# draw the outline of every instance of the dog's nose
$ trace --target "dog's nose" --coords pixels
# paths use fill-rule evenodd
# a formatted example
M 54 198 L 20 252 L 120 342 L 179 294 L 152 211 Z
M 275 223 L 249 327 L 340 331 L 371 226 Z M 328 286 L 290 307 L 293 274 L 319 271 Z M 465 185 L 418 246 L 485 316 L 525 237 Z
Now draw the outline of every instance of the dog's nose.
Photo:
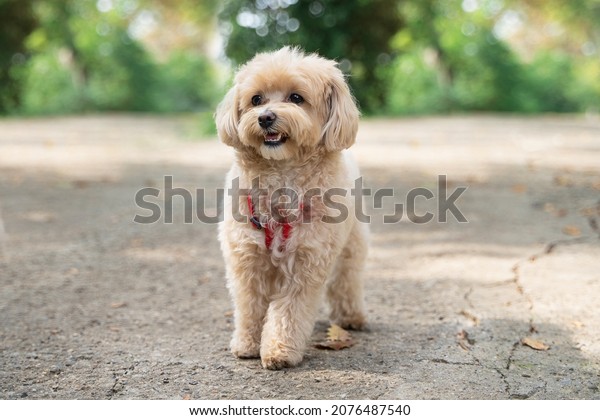
M 272 126 L 277 117 L 276 114 L 269 110 L 266 110 L 259 115 L 258 119 L 259 125 L 263 128 L 268 128 Z

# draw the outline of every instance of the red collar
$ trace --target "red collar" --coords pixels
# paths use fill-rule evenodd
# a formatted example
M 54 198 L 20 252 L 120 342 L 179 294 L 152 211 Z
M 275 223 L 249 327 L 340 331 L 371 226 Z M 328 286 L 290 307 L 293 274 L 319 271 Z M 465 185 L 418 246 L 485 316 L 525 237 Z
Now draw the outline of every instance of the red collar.
M 263 225 L 255 214 L 252 196 L 249 194 L 247 197 L 247 201 L 248 207 L 250 214 L 250 221 L 257 230 L 265 230 L 265 245 L 267 249 L 271 249 L 272 242 L 274 237 L 274 233 L 267 223 Z M 277 223 L 282 226 L 283 243 L 291 236 L 292 224 L 288 222 L 283 223 Z M 301 210 L 303 207 L 301 202 L 301 204 Z

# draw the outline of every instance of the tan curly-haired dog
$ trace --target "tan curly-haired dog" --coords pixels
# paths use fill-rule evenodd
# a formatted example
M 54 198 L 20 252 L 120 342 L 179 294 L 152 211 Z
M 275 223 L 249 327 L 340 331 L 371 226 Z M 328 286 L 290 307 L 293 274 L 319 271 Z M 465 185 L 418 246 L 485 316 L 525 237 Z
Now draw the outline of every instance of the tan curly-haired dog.
M 297 49 L 287 47 L 275 52 L 259 54 L 238 71 L 233 86 L 217 109 L 216 122 L 220 139 L 235 150 L 235 162 L 227 177 L 227 190 L 239 185 L 240 193 L 228 195 L 219 235 L 226 264 L 228 284 L 234 303 L 235 328 L 230 349 L 239 358 L 261 358 L 263 367 L 273 369 L 294 366 L 301 362 L 306 343 L 311 334 L 322 293 L 326 290 L 330 308 L 331 321 L 346 328 L 361 329 L 365 323 L 361 275 L 367 252 L 368 227 L 356 220 L 354 198 L 350 193 L 359 171 L 346 151 L 355 142 L 359 112 L 342 73 L 333 62 L 314 54 L 306 55 Z

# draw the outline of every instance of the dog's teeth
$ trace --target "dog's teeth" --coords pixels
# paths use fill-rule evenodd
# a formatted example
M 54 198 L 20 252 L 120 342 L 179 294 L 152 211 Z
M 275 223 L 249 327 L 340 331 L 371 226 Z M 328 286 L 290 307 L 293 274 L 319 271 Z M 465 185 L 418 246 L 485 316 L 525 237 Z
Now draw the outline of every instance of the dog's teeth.
M 267 134 L 265 137 L 265 141 L 270 142 L 277 142 L 281 140 L 282 134 L 280 133 L 276 134 Z

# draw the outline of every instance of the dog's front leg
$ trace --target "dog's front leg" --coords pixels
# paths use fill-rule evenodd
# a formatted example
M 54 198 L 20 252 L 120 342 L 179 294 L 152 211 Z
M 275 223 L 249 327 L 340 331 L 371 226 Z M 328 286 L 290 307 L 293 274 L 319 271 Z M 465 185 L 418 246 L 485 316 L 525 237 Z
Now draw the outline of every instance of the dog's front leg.
M 268 305 L 268 297 L 273 276 L 272 269 L 263 261 L 255 257 L 260 252 L 256 246 L 255 249 L 233 252 L 228 269 L 228 285 L 234 304 L 234 331 L 230 345 L 232 353 L 239 358 L 260 358 L 260 343 L 263 324 Z
M 310 256 L 299 253 L 296 257 L 293 272 L 286 274 L 281 283 L 279 291 L 273 296 L 267 311 L 266 321 L 263 328 L 260 353 L 263 367 L 272 370 L 295 366 L 301 362 L 307 341 L 312 333 L 319 304 L 324 285 L 332 265 L 332 261 L 327 256 L 319 255 Z

